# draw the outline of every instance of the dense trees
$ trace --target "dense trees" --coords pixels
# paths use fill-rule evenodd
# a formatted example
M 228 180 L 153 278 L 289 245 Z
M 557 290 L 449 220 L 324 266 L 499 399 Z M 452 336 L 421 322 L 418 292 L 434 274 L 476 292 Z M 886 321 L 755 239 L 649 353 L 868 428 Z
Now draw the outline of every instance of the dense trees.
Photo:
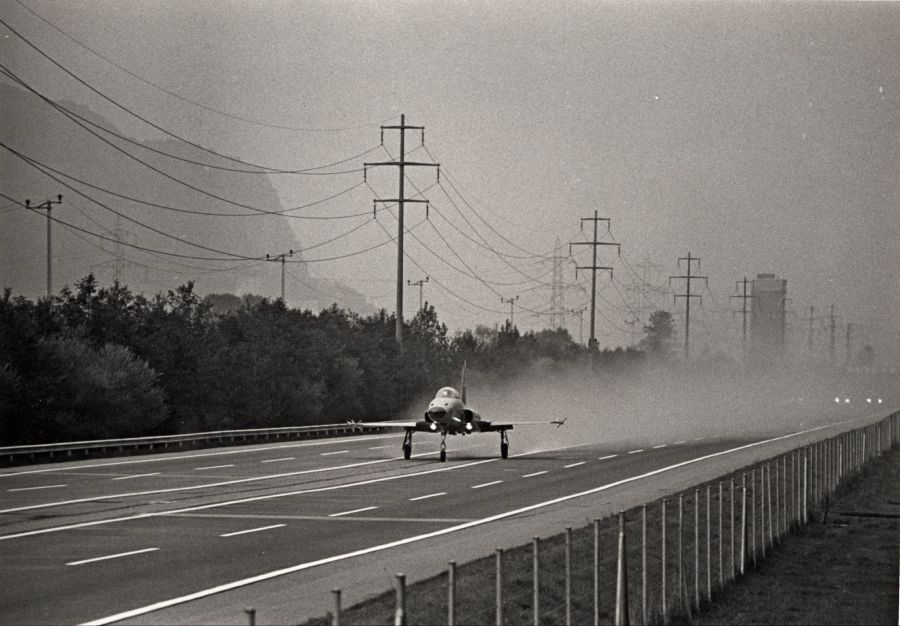
M 118 284 L 103 288 L 90 275 L 54 297 L 33 302 L 5 291 L 0 299 L 0 435 L 3 445 L 239 428 L 266 427 L 402 417 L 414 399 L 457 377 L 464 359 L 470 369 L 498 379 L 517 375 L 529 368 L 552 368 L 588 360 L 585 348 L 575 343 L 564 329 L 522 333 L 510 324 L 458 332 L 451 337 L 432 304 L 426 304 L 406 325 L 403 355 L 394 343 L 394 317 L 383 311 L 365 318 L 334 305 L 317 313 L 287 308 L 281 300 L 217 295 L 201 300 L 190 283 L 147 299 Z M 640 358 L 640 352 L 618 350 L 601 352 L 599 366 L 614 366 Z M 653 351 L 667 339 L 664 320 L 658 319 L 646 346 Z

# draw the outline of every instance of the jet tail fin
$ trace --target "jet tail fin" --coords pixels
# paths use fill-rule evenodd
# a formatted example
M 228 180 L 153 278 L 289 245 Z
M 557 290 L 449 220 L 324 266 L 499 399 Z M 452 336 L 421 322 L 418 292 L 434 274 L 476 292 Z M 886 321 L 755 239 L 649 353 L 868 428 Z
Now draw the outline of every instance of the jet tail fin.
M 466 363 L 465 359 L 462 367 L 461 378 L 461 399 L 464 406 L 467 402 L 466 397 Z

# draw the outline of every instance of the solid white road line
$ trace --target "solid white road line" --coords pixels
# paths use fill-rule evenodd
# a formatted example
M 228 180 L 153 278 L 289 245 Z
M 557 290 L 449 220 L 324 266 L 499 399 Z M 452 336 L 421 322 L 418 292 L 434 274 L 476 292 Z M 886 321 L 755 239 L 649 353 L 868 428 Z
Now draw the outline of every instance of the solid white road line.
M 476 520 L 395 541 L 288 567 L 206 589 L 183 596 L 166 600 L 88 622 L 83 626 L 102 626 L 213 595 L 308 569 L 438 537 L 518 515 L 603 491 L 706 460 L 817 431 L 854 420 L 846 420 L 751 443 L 687 460 L 679 463 L 620 480 L 585 491 L 579 492 Z
M 617 457 L 619 455 L 617 454 L 611 454 L 601 457 L 599 457 L 598 460 L 605 460 Z
M 156 547 L 150 548 L 115 554 L 65 563 L 68 566 L 73 566 L 123 557 L 138 554 L 151 552 L 160 550 Z
M 67 484 L 58 484 L 54 485 L 49 485 L 30 487 L 16 488 L 12 488 L 6 490 L 9 492 L 15 492 L 36 490 L 58 488 L 67 487 Z
M 546 470 L 542 471 L 540 471 L 528 474 L 522 476 L 522 478 L 525 478 L 532 477 L 540 475 L 546 474 L 549 472 Z
M 653 449 L 659 449 L 667 447 L 668 444 L 661 444 L 653 446 Z
M 331 514 L 327 517 L 337 517 L 349 515 L 356 513 L 377 509 L 377 506 L 370 506 L 368 507 L 361 508 L 353 510 L 337 513 Z
M 582 462 L 578 462 L 562 466 L 565 468 L 570 468 L 575 467 L 586 464 L 586 461 L 580 461 Z
M 504 481 L 500 480 L 490 482 L 486 483 L 477 485 L 471 487 L 471 489 L 478 489 L 502 483 Z
M 259 532 L 282 527 L 286 527 L 286 524 L 276 524 L 263 527 L 256 528 L 239 531 L 228 533 L 220 534 L 219 537 L 229 537 L 252 533 Z
M 343 450 L 339 451 L 335 451 L 323 453 L 320 454 L 320 456 L 328 456 L 342 454 L 346 454 L 350 452 L 349 450 Z
M 153 473 L 149 473 L 133 475 L 117 477 L 111 479 L 113 480 L 125 480 L 143 477 L 154 476 L 161 474 L 159 472 L 155 472 Z
M 641 449 L 637 449 L 635 450 L 629 451 L 628 454 L 634 454 L 641 453 L 645 450 Z
M 203 467 L 195 468 L 194 467 L 195 471 L 199 471 L 217 469 L 232 467 L 234 467 L 234 464 L 225 464 L 223 465 L 209 466 Z
M 410 498 L 409 501 L 415 501 L 427 499 L 447 495 L 447 493 L 445 492 L 440 492 L 421 496 L 418 497 Z
M 296 458 L 294 457 L 282 457 L 284 458 L 271 459 L 259 461 L 262 463 L 271 463 L 287 461 L 293 460 Z

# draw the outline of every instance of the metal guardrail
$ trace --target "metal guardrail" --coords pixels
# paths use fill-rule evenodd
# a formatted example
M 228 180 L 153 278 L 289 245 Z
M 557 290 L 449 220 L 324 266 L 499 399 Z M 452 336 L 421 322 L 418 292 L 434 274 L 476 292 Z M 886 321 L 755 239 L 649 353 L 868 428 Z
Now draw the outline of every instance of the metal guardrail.
M 372 432 L 383 432 L 384 428 L 367 427 L 363 424 L 351 425 L 344 423 L 334 424 L 258 429 L 226 430 L 197 433 L 129 438 L 0 447 L 0 464 L 10 464 L 25 459 L 38 460 L 42 457 L 54 459 L 61 455 L 69 459 L 79 452 L 82 457 L 90 455 L 91 451 L 124 453 L 128 450 L 165 450 L 172 447 L 183 448 L 187 445 L 195 448 L 200 444 L 246 442 L 264 440 L 325 438 L 333 436 Z

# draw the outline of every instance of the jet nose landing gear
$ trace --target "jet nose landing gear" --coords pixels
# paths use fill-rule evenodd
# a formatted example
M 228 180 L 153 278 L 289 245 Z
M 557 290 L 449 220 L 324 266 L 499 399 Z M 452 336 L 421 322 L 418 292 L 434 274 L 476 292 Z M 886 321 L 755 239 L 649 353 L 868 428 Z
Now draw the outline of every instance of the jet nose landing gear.
M 413 429 L 407 429 L 402 447 L 405 461 L 411 459 L 412 445 L 412 437 Z
M 440 449 L 440 462 L 446 462 L 446 430 L 442 434 Z
M 501 442 L 500 446 L 501 458 L 506 460 L 508 457 L 509 445 L 505 429 L 500 431 L 500 436 Z

